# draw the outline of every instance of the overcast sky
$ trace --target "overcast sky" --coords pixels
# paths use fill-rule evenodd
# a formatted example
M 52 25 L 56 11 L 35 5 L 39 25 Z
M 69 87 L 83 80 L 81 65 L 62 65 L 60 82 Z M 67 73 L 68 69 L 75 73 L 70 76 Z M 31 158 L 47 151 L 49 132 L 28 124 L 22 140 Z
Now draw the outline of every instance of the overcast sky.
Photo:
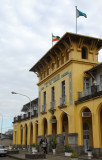
M 38 90 L 37 85 L 38 79 L 35 74 L 29 71 L 30 68 L 50 49 L 52 45 L 51 38 L 52 40 L 51 34 L 57 35 L 61 37 L 67 32 L 71 32 L 75 33 L 76 16 L 75 9 L 76 4 L 78 9 L 87 14 L 87 18 L 81 17 L 78 18 L 78 33 L 80 34 L 102 38 L 102 1 L 100 0 L 40 0 L 0 0 L 0 114 L 3 115 L 3 132 L 11 128 L 12 128 L 13 117 L 21 113 L 20 110 L 24 104 L 28 103 L 28 99 L 19 95 L 12 95 L 10 91 L 13 91 L 27 95 L 32 99 L 30 100 L 37 98 L 38 94 Z M 99 56 L 99 61 L 102 62 L 102 54 L 100 51 Z M 0 126 L 1 124 L 1 116 L 0 118 Z

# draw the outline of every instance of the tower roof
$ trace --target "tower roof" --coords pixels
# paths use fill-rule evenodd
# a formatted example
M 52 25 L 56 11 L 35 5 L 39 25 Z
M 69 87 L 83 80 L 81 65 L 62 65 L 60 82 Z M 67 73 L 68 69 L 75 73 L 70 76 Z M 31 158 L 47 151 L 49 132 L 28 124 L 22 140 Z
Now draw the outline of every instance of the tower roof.
M 97 47 L 97 50 L 100 50 L 102 47 L 102 39 L 94 37 L 83 35 L 73 33 L 67 32 L 66 32 L 55 45 L 52 46 L 44 55 L 30 70 L 30 71 L 34 72 L 38 72 L 40 64 L 42 63 L 44 66 L 44 64 L 48 64 L 49 62 L 49 58 L 51 55 L 51 58 L 55 56 L 52 54 L 56 51 L 54 50 L 57 50 L 59 46 L 65 42 L 66 42 L 67 47 L 69 45 L 71 47 L 73 46 L 72 42 L 74 41 L 80 43 L 80 39 L 81 40 L 91 45 L 92 45 L 92 41 Z

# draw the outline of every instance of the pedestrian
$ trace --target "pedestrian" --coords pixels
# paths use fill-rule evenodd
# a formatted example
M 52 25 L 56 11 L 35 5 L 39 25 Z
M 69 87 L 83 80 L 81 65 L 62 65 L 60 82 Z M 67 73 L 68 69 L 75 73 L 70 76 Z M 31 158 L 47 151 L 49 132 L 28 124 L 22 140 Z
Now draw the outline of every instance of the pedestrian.
M 43 141 L 41 138 L 40 143 L 41 146 L 43 142 Z
M 42 145 L 44 153 L 48 154 L 47 153 L 47 143 L 45 139 L 44 138 Z
M 43 145 L 43 140 L 41 138 L 39 145 L 40 143 L 40 150 L 43 150 L 42 143 Z

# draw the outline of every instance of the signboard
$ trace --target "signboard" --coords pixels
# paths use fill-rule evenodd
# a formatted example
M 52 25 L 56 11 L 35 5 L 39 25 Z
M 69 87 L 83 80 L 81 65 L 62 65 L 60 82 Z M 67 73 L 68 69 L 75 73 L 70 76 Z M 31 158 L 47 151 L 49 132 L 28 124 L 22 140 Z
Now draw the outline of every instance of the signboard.
M 49 123 L 56 123 L 58 121 L 55 119 L 51 119 L 50 118 Z
M 82 112 L 82 117 L 91 117 L 91 112 Z
M 62 78 L 68 75 L 69 73 L 67 70 L 66 72 L 60 75 L 61 74 L 58 74 L 54 77 L 48 81 L 44 83 L 44 85 L 41 89 L 41 91 L 48 87 Z

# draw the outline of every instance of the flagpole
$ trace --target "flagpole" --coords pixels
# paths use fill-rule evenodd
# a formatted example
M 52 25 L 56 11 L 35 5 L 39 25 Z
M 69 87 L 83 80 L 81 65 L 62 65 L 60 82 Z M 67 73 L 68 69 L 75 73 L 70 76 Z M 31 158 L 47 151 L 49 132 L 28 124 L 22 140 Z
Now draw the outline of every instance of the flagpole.
M 75 6 L 76 10 L 76 35 L 77 33 L 77 6 Z

